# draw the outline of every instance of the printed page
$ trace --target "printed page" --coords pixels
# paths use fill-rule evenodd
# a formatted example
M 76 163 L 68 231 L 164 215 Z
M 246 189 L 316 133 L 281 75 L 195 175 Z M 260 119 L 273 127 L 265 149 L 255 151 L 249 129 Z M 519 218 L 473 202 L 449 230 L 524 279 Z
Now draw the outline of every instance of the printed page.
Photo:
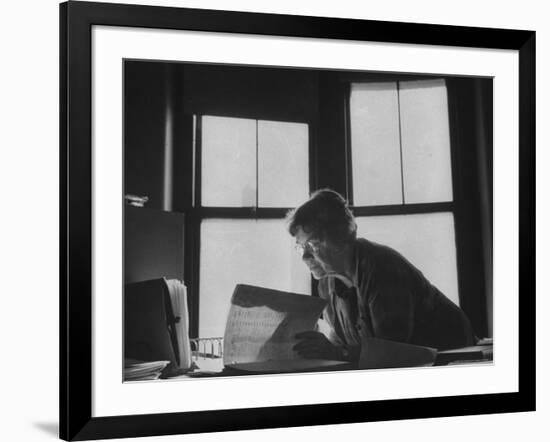
M 316 297 L 239 284 L 233 294 L 224 337 L 224 366 L 239 363 L 260 362 L 276 360 L 291 360 L 300 358 L 292 348 L 297 342 L 295 335 L 300 332 L 313 330 L 325 305 L 325 301 Z
M 179 320 L 175 326 L 178 343 L 178 347 L 180 358 L 179 369 L 184 370 L 189 370 L 191 367 L 191 353 L 189 337 L 189 317 L 187 303 L 187 293 L 185 285 L 177 279 L 165 280 L 168 287 L 174 314 Z

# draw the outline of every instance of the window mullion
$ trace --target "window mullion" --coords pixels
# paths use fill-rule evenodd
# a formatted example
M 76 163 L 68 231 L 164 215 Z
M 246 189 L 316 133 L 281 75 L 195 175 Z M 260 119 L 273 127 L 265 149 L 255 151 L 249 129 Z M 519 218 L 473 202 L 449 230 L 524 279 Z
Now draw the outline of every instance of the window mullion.
M 440 202 L 436 203 L 427 203 L 409 204 L 403 205 L 399 204 L 374 206 L 353 206 L 353 212 L 355 216 L 373 216 L 396 215 L 422 214 L 446 212 L 455 212 L 455 204 L 452 202 Z
M 255 187 L 255 208 L 257 209 L 259 206 L 259 146 L 258 121 L 256 118 L 256 147 L 255 145 L 256 151 L 256 172 L 255 176 L 256 180 Z
M 402 200 L 402 204 L 405 204 L 404 191 L 404 183 L 403 160 L 403 142 L 402 133 L 401 114 L 400 91 L 400 85 L 399 81 L 396 82 L 397 98 L 398 122 L 399 143 L 400 149 L 400 160 L 401 182 Z

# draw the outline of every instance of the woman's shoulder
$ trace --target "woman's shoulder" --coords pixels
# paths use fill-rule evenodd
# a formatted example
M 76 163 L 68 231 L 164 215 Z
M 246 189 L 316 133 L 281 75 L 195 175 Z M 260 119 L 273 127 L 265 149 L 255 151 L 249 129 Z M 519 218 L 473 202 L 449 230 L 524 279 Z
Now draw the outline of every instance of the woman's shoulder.
M 403 273 L 407 274 L 411 272 L 415 273 L 419 271 L 399 252 L 391 247 L 362 238 L 357 239 L 358 263 L 358 272 L 364 275 L 367 274 L 371 276 L 377 275 L 380 278 L 387 277 L 391 279 L 396 277 Z
M 408 261 L 401 253 L 389 246 L 385 245 L 363 238 L 358 238 L 356 241 L 358 254 L 358 258 L 361 262 L 363 260 L 369 261 L 372 263 L 394 261 L 403 261 L 404 263 L 408 263 Z
M 401 256 L 395 250 L 390 247 L 362 238 L 358 238 L 356 241 L 358 263 L 363 266 L 367 264 L 374 266 L 381 262 L 386 262 L 397 256 Z

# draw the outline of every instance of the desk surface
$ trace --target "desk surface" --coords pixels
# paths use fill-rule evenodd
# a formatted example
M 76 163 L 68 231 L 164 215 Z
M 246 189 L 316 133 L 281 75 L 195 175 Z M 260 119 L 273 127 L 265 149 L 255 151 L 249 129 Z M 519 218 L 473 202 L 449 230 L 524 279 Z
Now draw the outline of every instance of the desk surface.
M 262 366 L 262 364 L 251 364 L 246 370 L 227 367 L 223 367 L 223 361 L 220 357 L 215 360 L 208 360 L 199 368 L 191 372 L 168 378 L 171 380 L 181 378 L 229 377 L 230 376 L 240 376 L 264 374 L 280 374 L 297 373 L 320 372 L 338 371 L 355 370 L 368 370 L 353 367 L 346 363 L 336 364 L 330 364 L 323 366 L 306 368 L 288 367 L 278 369 L 275 367 L 267 368 Z M 492 353 L 486 357 L 479 357 L 479 352 L 465 354 L 463 353 L 457 353 L 457 357 L 452 357 L 447 359 L 438 357 L 432 366 L 448 366 L 478 364 L 492 364 Z M 256 370 L 253 365 L 257 365 Z M 427 364 L 423 366 L 429 367 Z

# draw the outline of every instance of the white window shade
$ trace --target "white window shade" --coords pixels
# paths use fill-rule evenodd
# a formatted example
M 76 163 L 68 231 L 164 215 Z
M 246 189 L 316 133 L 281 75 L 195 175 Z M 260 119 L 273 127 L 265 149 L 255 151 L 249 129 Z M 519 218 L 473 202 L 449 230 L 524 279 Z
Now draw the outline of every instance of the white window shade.
M 422 203 L 452 201 L 453 197 L 452 186 L 449 124 L 447 92 L 444 79 L 399 82 L 400 113 L 402 141 L 404 195 L 405 203 Z
M 256 206 L 256 120 L 236 118 L 208 116 L 202 116 L 202 122 L 201 177 L 202 181 L 201 202 L 203 206 L 248 207 Z
M 309 191 L 309 168 L 308 161 L 309 155 L 308 124 L 258 120 L 258 207 L 294 207 L 307 198 Z
M 397 85 L 394 81 L 383 83 L 355 83 L 351 85 L 350 102 L 350 112 L 353 186 L 354 205 L 372 205 L 399 204 L 403 203 L 402 192 L 399 123 L 399 115 Z
M 226 117 L 202 116 L 202 169 L 202 196 L 201 201 L 203 206 L 236 207 L 294 207 L 307 198 L 309 191 L 309 140 L 308 125 L 301 123 L 269 121 Z
M 454 223 L 453 215 L 449 213 L 432 213 L 428 214 L 388 216 L 357 217 L 358 236 L 394 248 L 423 273 L 426 278 L 456 304 L 459 304 Z

